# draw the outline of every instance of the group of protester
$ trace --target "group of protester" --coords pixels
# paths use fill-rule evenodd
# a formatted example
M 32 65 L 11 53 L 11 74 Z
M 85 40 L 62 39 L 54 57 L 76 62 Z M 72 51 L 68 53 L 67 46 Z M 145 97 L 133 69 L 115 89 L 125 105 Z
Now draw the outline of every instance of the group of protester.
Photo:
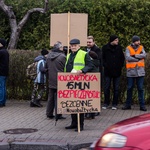
M 103 85 L 104 80 L 104 104 L 101 109 L 107 109 L 111 103 L 110 96 L 111 82 L 113 85 L 113 92 L 112 109 L 115 110 L 117 109 L 119 94 L 119 88 L 121 73 L 126 60 L 127 87 L 127 98 L 125 104 L 122 109 L 125 110 L 131 109 L 132 93 L 135 80 L 137 85 L 138 93 L 138 97 L 141 111 L 147 111 L 145 105 L 143 85 L 145 73 L 144 64 L 144 60 L 146 57 L 146 53 L 143 46 L 140 43 L 140 37 L 133 35 L 131 44 L 127 47 L 124 55 L 122 47 L 119 44 L 119 38 L 115 35 L 111 35 L 107 44 L 100 49 L 96 44 L 94 40 L 93 36 L 87 36 L 87 47 L 85 51 L 80 48 L 80 39 L 74 39 L 70 40 L 70 52 L 66 56 L 64 52 L 63 45 L 59 40 L 54 44 L 53 48 L 50 52 L 46 49 L 42 49 L 41 55 L 34 59 L 38 62 L 37 69 L 37 76 L 34 82 L 34 87 L 31 98 L 30 107 L 43 107 L 40 101 L 44 92 L 46 89 L 46 79 L 48 79 L 48 87 L 49 91 L 48 94 L 48 98 L 46 110 L 46 114 L 48 118 L 53 119 L 54 117 L 54 108 L 56 104 L 57 94 L 57 72 L 72 72 L 72 70 L 76 70 L 76 74 L 80 74 L 90 72 L 101 72 L 101 81 L 100 85 Z M 6 49 L 2 39 L 0 39 L 0 95 L 0 105 L 1 107 L 5 106 L 6 98 L 6 89 L 5 84 L 8 73 L 9 55 Z M 93 113 L 89 114 L 80 114 L 80 130 L 82 131 L 84 127 L 84 117 L 94 119 L 96 114 Z M 75 129 L 75 131 L 78 131 L 77 124 L 77 114 L 71 114 L 72 121 L 70 126 L 67 126 L 66 129 Z M 60 119 L 66 119 L 62 115 L 58 115 L 57 118 Z M 39 89 L 37 97 L 36 98 L 36 93 Z

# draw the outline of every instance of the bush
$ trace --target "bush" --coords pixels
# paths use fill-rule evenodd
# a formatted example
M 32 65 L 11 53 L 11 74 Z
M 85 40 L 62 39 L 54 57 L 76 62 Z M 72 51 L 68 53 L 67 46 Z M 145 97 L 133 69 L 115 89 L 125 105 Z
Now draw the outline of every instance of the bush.
M 39 52 L 39 51 L 19 50 L 9 51 L 10 55 L 10 60 L 9 73 L 9 77 L 7 83 L 8 95 L 8 99 L 30 99 L 31 94 L 33 87 L 33 82 L 31 82 L 28 78 L 27 80 L 26 74 L 26 70 L 27 66 L 33 62 L 35 57 L 38 56 Z
M 33 88 L 33 84 L 26 76 L 26 70 L 27 66 L 33 62 L 34 58 L 40 54 L 40 52 L 39 51 L 21 50 L 16 50 L 14 51 L 10 51 L 10 68 L 9 77 L 7 83 L 8 99 L 30 100 L 31 94 Z M 145 96 L 147 105 L 149 103 L 150 95 L 149 90 L 150 92 L 150 75 L 149 77 L 150 71 L 150 61 L 149 63 L 150 58 L 150 54 L 147 54 L 147 58 L 145 62 L 146 66 L 145 67 L 146 71 L 145 84 Z M 121 78 L 120 89 L 120 98 L 119 96 L 120 103 L 124 103 L 126 99 L 126 91 L 127 89 L 126 84 L 127 86 L 126 79 L 126 70 L 124 66 Z M 133 94 L 133 103 L 138 103 L 137 90 L 135 87 Z M 112 92 L 111 90 L 111 95 L 113 95 Z M 102 92 L 103 94 L 103 90 L 102 88 Z M 102 100 L 103 102 L 103 97 Z

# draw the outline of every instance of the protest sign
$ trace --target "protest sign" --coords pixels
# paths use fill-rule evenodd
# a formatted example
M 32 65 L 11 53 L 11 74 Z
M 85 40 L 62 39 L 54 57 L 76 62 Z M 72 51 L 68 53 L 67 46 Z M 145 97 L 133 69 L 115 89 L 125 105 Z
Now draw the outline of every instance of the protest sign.
M 85 113 L 89 113 L 100 112 L 100 100 L 101 96 L 100 85 L 100 73 L 92 73 L 82 74 L 78 75 L 74 73 L 58 73 L 58 82 L 57 101 L 57 113 L 60 114 L 70 114 Z
M 76 38 L 80 39 L 80 45 L 82 46 L 86 46 L 87 44 L 87 37 L 88 19 L 88 14 L 80 13 L 73 13 L 67 12 L 69 13 L 51 14 L 50 27 L 50 46 L 53 46 L 57 41 L 61 41 L 64 46 L 68 46 L 69 48 L 69 41 L 74 38 Z

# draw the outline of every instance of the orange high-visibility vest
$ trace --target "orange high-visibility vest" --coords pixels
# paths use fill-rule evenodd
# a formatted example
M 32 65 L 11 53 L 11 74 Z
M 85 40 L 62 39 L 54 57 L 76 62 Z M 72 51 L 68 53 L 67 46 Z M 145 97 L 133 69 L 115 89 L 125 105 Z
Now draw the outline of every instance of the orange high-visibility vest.
M 126 66 L 127 70 L 129 68 L 135 68 L 136 66 L 140 67 L 144 67 L 145 66 L 144 61 L 144 59 L 142 59 L 137 62 L 132 62 L 126 61 Z M 143 46 L 139 46 L 139 47 L 136 52 L 132 47 L 133 46 L 129 46 L 126 48 L 128 48 L 131 56 L 138 54 L 140 54 L 143 48 Z

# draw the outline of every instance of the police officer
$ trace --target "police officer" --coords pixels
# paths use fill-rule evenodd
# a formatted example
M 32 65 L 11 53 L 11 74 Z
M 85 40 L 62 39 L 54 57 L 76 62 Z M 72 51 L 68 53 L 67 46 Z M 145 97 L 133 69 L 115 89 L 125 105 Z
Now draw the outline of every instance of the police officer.
M 76 73 L 79 74 L 90 72 L 93 68 L 94 66 L 92 62 L 88 53 L 80 49 L 80 40 L 78 39 L 72 39 L 70 42 L 71 53 L 67 55 L 67 58 L 65 68 L 65 72 L 71 72 L 72 70 L 76 70 Z M 75 131 L 78 131 L 77 124 L 78 124 L 77 121 L 77 114 L 71 114 L 72 121 L 70 126 L 64 127 L 67 129 L 75 129 Z M 84 114 L 80 114 L 80 131 L 82 131 L 84 126 Z

